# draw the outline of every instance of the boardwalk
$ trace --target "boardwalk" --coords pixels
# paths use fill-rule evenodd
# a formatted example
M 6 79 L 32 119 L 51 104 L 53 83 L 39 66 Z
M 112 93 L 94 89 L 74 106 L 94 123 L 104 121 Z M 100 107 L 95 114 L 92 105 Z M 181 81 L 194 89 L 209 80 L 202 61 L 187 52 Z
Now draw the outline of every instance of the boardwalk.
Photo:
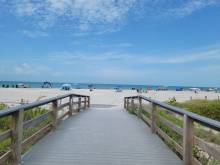
M 149 164 L 154 165 L 175 165 L 182 164 L 181 160 L 167 147 L 159 137 L 154 134 L 152 134 L 148 126 L 139 119 L 121 108 L 112 106 L 93 106 L 86 111 L 77 114 L 66 120 L 61 123 L 55 132 L 52 132 L 35 145 L 22 159 L 22 164 L 27 165 L 74 165 L 72 164 L 81 165 L 145 165 Z

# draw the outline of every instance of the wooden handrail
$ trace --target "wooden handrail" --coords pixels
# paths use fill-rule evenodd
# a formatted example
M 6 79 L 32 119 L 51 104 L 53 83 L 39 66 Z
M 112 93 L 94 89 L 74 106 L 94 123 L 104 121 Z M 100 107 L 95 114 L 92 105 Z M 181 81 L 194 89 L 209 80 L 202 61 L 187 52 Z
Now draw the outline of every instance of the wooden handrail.
M 166 109 L 170 111 L 174 112 L 183 116 L 186 115 L 195 121 L 201 124 L 216 130 L 216 131 L 220 131 L 220 122 L 217 121 L 209 118 L 205 117 L 202 116 L 188 111 L 182 108 L 180 108 L 164 103 L 147 97 L 143 96 L 133 96 L 129 97 L 125 97 L 125 99 L 136 99 L 140 97 L 142 99 L 149 102 L 153 103 L 158 106 Z
M 0 164 L 4 163 L 10 156 L 12 156 L 12 160 L 14 165 L 18 165 L 21 161 L 21 154 L 24 149 L 24 147 L 31 143 L 35 140 L 39 138 L 44 134 L 52 129 L 53 130 L 55 130 L 57 126 L 63 118 L 67 116 L 67 115 L 72 116 L 74 110 L 79 112 L 81 109 L 85 109 L 90 106 L 90 96 L 75 94 L 66 94 L 64 95 L 55 97 L 39 101 L 10 108 L 6 109 L 0 111 L 0 118 L 5 118 L 3 117 L 11 116 L 12 118 L 11 125 L 10 129 L 0 134 L 0 141 L 7 140 L 5 139 L 11 138 L 11 146 L 10 151 L 0 157 Z M 28 121 L 24 122 L 24 112 L 43 105 L 50 104 L 48 103 L 52 103 L 52 110 L 45 113 Z M 23 129 L 27 129 L 35 126 L 36 125 L 49 119 L 50 116 L 52 116 L 52 124 L 51 122 L 44 127 L 42 128 L 26 139 L 23 139 Z M 64 113 L 65 114 L 60 117 L 58 117 L 58 112 L 61 108 L 62 109 L 66 107 L 68 107 L 68 111 Z M 73 99 L 75 98 L 79 98 L 77 104 L 80 105 L 77 109 L 73 109 L 74 103 Z M 69 98 L 67 102 L 62 104 L 60 100 L 60 105 L 58 104 L 60 99 L 61 100 L 67 98 Z M 80 107 L 82 102 L 84 103 L 84 107 Z M 81 98 L 84 98 L 84 101 L 81 100 Z
M 0 111 L 0 117 L 9 116 L 7 115 L 13 114 L 11 113 L 21 110 L 19 109 L 23 109 L 25 111 L 29 109 L 44 105 L 45 105 L 52 102 L 56 100 L 60 100 L 71 96 L 76 97 L 85 97 L 89 98 L 89 96 L 76 94 L 66 94 L 64 95 L 55 97 L 39 101 L 38 101 L 31 103 L 18 106 L 6 109 Z
M 216 159 L 219 160 L 220 154 L 220 150 L 219 148 L 217 149 L 213 146 L 204 141 L 200 140 L 198 140 L 199 138 L 193 135 L 193 132 L 194 122 L 196 122 L 215 130 L 219 132 L 220 130 L 220 122 L 188 111 L 182 108 L 179 108 L 159 101 L 143 96 L 139 95 L 141 96 L 135 96 L 125 97 L 124 100 L 124 108 L 132 112 L 133 112 L 132 108 L 135 107 L 131 104 L 134 102 L 134 98 L 139 100 L 139 112 L 135 112 L 139 117 L 151 127 L 152 131 L 152 133 L 156 133 L 168 141 L 174 143 L 175 148 L 183 157 L 183 163 L 186 165 L 195 164 L 199 164 L 199 161 L 193 157 L 193 143 L 197 144 L 197 145 L 202 148 L 206 150 L 205 151 Z M 160 116 L 157 112 L 157 107 L 160 107 L 180 115 L 183 116 L 183 128 L 180 128 L 168 120 Z M 181 146 L 173 140 L 173 139 L 157 126 L 157 121 L 161 122 L 182 136 L 183 138 L 182 146 Z M 142 108 L 142 101 L 140 100 L 144 100 L 150 102 L 152 105 L 151 111 Z M 151 119 L 147 118 L 143 113 L 147 112 L 147 113 L 151 114 Z

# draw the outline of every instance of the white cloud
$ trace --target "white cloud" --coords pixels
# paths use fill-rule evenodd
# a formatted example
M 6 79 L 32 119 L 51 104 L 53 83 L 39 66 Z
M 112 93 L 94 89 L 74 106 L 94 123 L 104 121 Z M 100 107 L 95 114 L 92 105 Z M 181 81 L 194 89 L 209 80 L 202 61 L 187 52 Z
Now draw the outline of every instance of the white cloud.
M 164 17 L 168 18 L 173 17 L 184 17 L 191 14 L 196 11 L 204 8 L 210 6 L 215 5 L 220 3 L 219 0 L 186 0 L 182 1 L 164 0 L 104 0 L 47 0 L 41 1 L 37 0 L 16 0 L 6 1 L 2 0 L 0 2 L 2 5 L 8 3 L 12 13 L 19 17 L 24 18 L 24 20 L 28 19 L 27 23 L 28 22 L 35 27 L 42 29 L 46 29 L 52 27 L 66 29 L 70 31 L 74 32 L 75 35 L 86 35 L 91 32 L 95 32 L 95 34 L 102 34 L 107 32 L 111 32 L 118 31 L 125 24 L 129 15 L 129 20 L 139 18 L 137 13 L 145 16 L 142 18 L 157 17 Z
M 24 35 L 31 38 L 42 37 L 47 37 L 48 35 L 49 34 L 43 31 L 35 31 L 23 30 L 22 33 Z
M 22 63 L 24 64 L 17 65 L 13 68 L 11 69 L 13 69 L 12 72 L 13 72 L 17 75 L 36 75 L 47 74 L 52 72 L 52 69 L 48 67 L 44 66 L 33 66 L 27 63 Z
M 16 13 L 20 16 L 32 16 L 37 10 L 39 8 L 32 3 L 26 0 L 22 1 L 20 1 L 20 2 L 16 4 Z
M 128 48 L 134 46 L 130 43 L 126 42 L 117 43 L 109 44 L 104 44 L 103 42 L 101 43 L 102 42 L 98 43 L 91 45 L 91 46 L 99 48 Z
M 77 62 L 84 61 L 103 61 L 117 60 L 115 61 L 133 58 L 133 56 L 128 54 L 118 52 L 114 52 L 114 51 L 112 52 L 108 52 L 96 54 L 87 53 L 83 52 L 55 52 L 50 54 L 49 57 L 50 60 L 67 61 L 73 61 L 73 62 L 77 60 Z
M 198 61 L 205 61 L 216 60 L 220 60 L 220 49 L 215 49 L 217 50 L 209 50 L 202 52 L 190 52 L 186 54 L 182 54 L 171 56 L 165 57 L 161 56 L 159 57 L 149 56 L 145 57 L 142 59 L 144 63 L 153 64 L 180 64 L 193 62 Z
M 208 6 L 214 5 L 220 2 L 218 1 L 220 0 L 189 0 L 185 3 L 184 3 L 180 6 L 176 8 L 169 9 L 167 13 L 167 14 L 171 15 L 175 17 L 183 17 L 191 14 L 196 11 L 204 8 Z
M 57 22 L 58 20 L 62 20 L 58 23 L 67 23 L 69 24 L 61 25 L 62 27 L 66 26 L 72 28 L 77 27 L 79 31 L 84 32 L 89 31 L 91 25 L 97 26 L 98 24 L 102 30 L 109 31 L 112 29 L 106 27 L 109 27 L 104 25 L 116 26 L 122 23 L 125 17 L 135 4 L 137 0 L 120 0 L 116 1 L 94 0 L 47 0 L 43 1 L 25 0 L 15 0 L 11 3 L 14 7 L 14 10 L 12 12 L 21 17 L 30 17 L 36 21 L 38 26 L 44 29 L 55 25 L 59 26 Z
M 103 67 L 97 66 L 99 67 L 95 67 L 91 68 L 89 73 L 93 73 L 92 74 L 90 77 L 94 80 L 102 81 L 105 80 L 105 82 L 117 82 L 115 83 L 122 81 L 120 82 L 125 81 L 127 82 L 132 81 L 136 79 L 141 79 L 139 78 L 143 77 L 143 72 L 140 72 L 142 71 L 136 69 L 128 68 L 121 66 L 115 66 Z
M 150 54 L 132 54 L 124 52 L 120 52 L 114 51 L 99 53 L 77 52 L 55 52 L 50 54 L 49 57 L 50 60 L 56 60 L 62 62 L 62 61 L 66 63 L 66 62 L 70 64 L 76 62 L 102 62 L 107 61 L 105 62 L 113 61 L 125 63 L 130 63 L 134 61 L 137 63 L 144 64 L 181 64 L 194 62 L 203 61 L 216 61 L 220 60 L 220 44 L 215 44 L 217 45 L 213 45 L 202 48 L 198 48 L 197 50 L 191 50 L 183 51 L 179 53 L 175 54 L 168 54 L 162 53 L 154 55 Z
M 206 7 L 218 5 L 220 4 L 220 1 L 218 0 L 183 0 L 179 1 L 167 0 L 146 0 L 145 2 L 145 6 L 141 8 L 142 10 L 141 14 L 145 13 L 146 16 L 150 17 L 167 19 L 174 18 L 180 18 L 193 14 L 193 13 Z

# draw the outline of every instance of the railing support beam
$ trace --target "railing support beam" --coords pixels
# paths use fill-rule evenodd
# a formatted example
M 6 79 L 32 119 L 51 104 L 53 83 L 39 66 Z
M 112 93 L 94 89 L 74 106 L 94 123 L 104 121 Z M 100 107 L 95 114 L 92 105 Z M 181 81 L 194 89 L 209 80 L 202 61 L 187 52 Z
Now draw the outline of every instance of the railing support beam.
M 152 133 L 156 133 L 156 129 L 157 115 L 157 108 L 156 104 L 152 103 L 152 107 L 151 120 L 152 124 L 151 122 L 151 129 Z
M 88 109 L 90 106 L 90 96 L 87 96 L 88 100 Z
M 139 98 L 139 103 L 138 116 L 140 118 L 142 118 L 142 108 L 143 110 L 142 105 L 142 99 L 139 95 L 138 100 Z
M 126 101 L 127 99 L 126 104 L 126 110 L 129 110 L 129 99 L 127 97 Z
M 186 165 L 192 165 L 193 163 L 193 120 L 191 118 L 186 115 L 184 115 L 184 126 L 183 130 L 184 128 L 183 137 L 183 164 Z
M 134 113 L 135 109 L 134 99 L 132 97 L 131 102 L 131 113 Z
M 82 108 L 86 109 L 87 105 L 87 97 L 84 97 L 84 107 Z
M 58 118 L 58 100 L 54 100 L 52 103 L 52 118 L 53 122 L 52 120 L 52 126 L 53 128 L 51 129 L 55 130 L 57 126 L 58 122 L 57 120 Z
M 124 109 L 126 109 L 126 98 L 124 98 Z
M 73 112 L 73 97 L 74 96 L 70 95 L 69 100 L 69 116 L 72 116 Z
M 81 108 L 81 97 L 78 97 L 78 112 L 80 112 Z
M 11 130 L 12 132 L 11 145 L 12 157 L 13 161 L 13 165 L 17 165 L 21 163 L 21 158 L 22 146 L 23 130 L 23 124 L 24 110 L 22 109 L 17 111 L 12 114 Z

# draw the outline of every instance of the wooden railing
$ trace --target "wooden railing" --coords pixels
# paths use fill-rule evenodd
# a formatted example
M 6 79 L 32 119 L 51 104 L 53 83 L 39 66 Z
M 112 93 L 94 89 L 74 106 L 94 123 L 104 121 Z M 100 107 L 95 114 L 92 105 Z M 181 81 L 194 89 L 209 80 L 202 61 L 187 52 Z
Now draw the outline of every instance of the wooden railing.
M 220 149 L 218 145 L 214 145 L 194 135 L 194 128 L 196 123 L 204 126 L 209 129 L 214 129 L 216 132 L 216 134 L 220 132 L 220 122 L 201 116 L 183 109 L 172 106 L 143 96 L 134 96 L 130 97 L 124 97 L 124 108 L 131 112 L 135 114 L 151 127 L 152 132 L 157 134 L 165 141 L 174 145 L 175 151 L 182 156 L 184 165 L 201 164 L 201 162 L 196 159 L 193 155 L 193 147 L 196 146 L 200 148 L 207 154 L 213 157 L 215 160 L 220 161 Z M 162 109 L 174 115 L 173 116 L 178 115 L 182 116 L 183 122 L 183 127 L 178 126 L 158 113 L 158 108 Z M 168 127 L 174 131 L 183 138 L 182 144 L 178 143 L 164 131 L 158 126 L 158 122 L 160 122 Z M 151 104 L 151 108 L 147 108 L 143 106 L 143 101 L 146 101 Z M 149 114 L 147 118 L 146 113 Z
M 22 153 L 24 153 L 24 149 L 29 146 L 35 142 L 40 138 L 51 130 L 55 130 L 57 126 L 61 120 L 68 116 L 72 116 L 73 113 L 78 112 L 82 109 L 87 109 L 90 105 L 90 98 L 89 96 L 73 94 L 68 94 L 60 96 L 52 98 L 23 105 L 3 110 L 0 111 L 0 118 L 5 118 L 11 116 L 11 128 L 1 133 L 0 134 L 0 142 L 1 142 L 7 139 L 11 139 L 10 149 L 2 155 L 0 157 L 0 165 L 4 163 L 9 160 L 12 164 L 16 165 L 20 163 L 21 159 Z M 48 104 L 52 105 L 50 109 L 45 113 L 37 117 L 30 120 L 24 122 L 23 117 L 24 119 L 24 112 L 40 106 L 47 106 Z M 26 129 L 29 129 L 49 119 L 49 118 L 53 119 L 49 121 L 49 122 L 26 139 L 23 138 L 23 134 Z M 67 107 L 66 111 L 62 110 Z M 65 101 L 65 104 L 60 102 Z

